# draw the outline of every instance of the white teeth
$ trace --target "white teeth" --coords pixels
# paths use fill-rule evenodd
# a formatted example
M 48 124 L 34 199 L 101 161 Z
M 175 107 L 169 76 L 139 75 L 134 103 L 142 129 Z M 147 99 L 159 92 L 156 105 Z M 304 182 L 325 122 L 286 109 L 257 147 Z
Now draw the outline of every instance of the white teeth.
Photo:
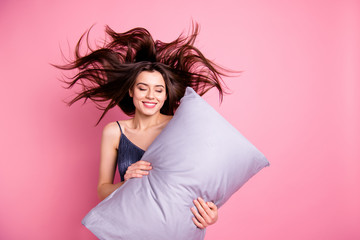
M 151 107 L 155 106 L 157 104 L 155 103 L 144 103 L 144 105 Z

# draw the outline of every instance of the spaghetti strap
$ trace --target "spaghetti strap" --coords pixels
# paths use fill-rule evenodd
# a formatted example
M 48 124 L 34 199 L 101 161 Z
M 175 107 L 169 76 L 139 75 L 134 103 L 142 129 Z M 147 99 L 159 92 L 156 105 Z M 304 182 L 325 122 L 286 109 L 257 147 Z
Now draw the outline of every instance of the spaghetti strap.
M 121 127 L 118 121 L 116 121 L 120 129 L 121 133 L 121 134 L 117 151 L 117 162 L 118 170 L 120 175 L 121 181 L 124 181 L 124 177 L 127 170 L 130 165 L 140 160 L 143 155 L 145 151 L 130 141 L 123 132 Z
M 123 134 L 122 129 L 118 121 L 116 121 L 120 129 L 121 134 Z

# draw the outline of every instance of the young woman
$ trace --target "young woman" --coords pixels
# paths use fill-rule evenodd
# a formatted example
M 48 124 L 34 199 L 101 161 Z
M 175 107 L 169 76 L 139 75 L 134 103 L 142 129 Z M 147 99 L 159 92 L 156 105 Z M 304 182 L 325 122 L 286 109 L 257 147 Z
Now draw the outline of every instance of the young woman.
M 191 35 L 185 37 L 181 35 L 173 42 L 165 43 L 158 40 L 154 41 L 149 32 L 143 28 L 135 28 L 123 33 L 117 33 L 106 26 L 106 32 L 111 39 L 103 46 L 93 50 L 87 45 L 91 52 L 84 55 L 80 53 L 84 35 L 80 39 L 75 50 L 75 60 L 64 66 L 58 67 L 65 70 L 78 69 L 79 73 L 67 82 L 69 88 L 79 83 L 84 89 L 69 103 L 71 104 L 81 99 L 91 99 L 104 111 L 99 120 L 113 107 L 119 106 L 123 112 L 132 117 L 127 120 L 112 122 L 106 125 L 102 134 L 100 169 L 98 185 L 98 196 L 102 200 L 130 179 L 142 177 L 149 174 L 152 168 L 150 163 L 140 159 L 147 149 L 171 119 L 187 86 L 191 87 L 201 95 L 213 87 L 217 88 L 221 98 L 223 94 L 221 77 L 227 71 L 209 60 L 193 45 L 198 33 L 198 25 L 194 24 Z M 189 210 L 194 214 L 193 221 L 198 228 L 204 228 L 216 222 L 218 217 L 217 206 L 211 202 L 206 202 L 200 197 L 194 200 L 194 206 Z M 114 177 L 116 170 L 116 164 L 122 181 L 114 184 Z M 106 106 L 102 105 L 103 102 L 109 102 Z

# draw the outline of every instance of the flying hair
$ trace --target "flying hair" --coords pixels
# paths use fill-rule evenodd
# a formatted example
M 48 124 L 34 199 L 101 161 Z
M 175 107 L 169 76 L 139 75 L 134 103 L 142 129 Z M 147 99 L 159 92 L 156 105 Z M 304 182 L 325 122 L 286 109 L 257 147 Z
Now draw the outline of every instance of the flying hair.
M 118 105 L 126 115 L 132 116 L 135 112 L 135 107 L 129 94 L 129 89 L 133 89 L 137 76 L 143 71 L 157 71 L 161 73 L 166 85 L 167 98 L 160 112 L 167 115 L 173 115 L 179 104 L 180 99 L 184 95 L 186 87 L 191 87 L 201 96 L 214 87 L 218 90 L 221 101 L 226 87 L 221 77 L 233 72 L 219 66 L 205 57 L 199 49 L 194 46 L 195 41 L 199 33 L 199 27 L 198 23 L 193 23 L 190 33 L 186 36 L 182 33 L 179 37 L 170 43 L 166 43 L 159 40 L 154 41 L 150 33 L 144 28 L 138 27 L 122 33 L 117 33 L 107 25 L 105 30 L 107 37 L 103 46 L 92 49 L 89 43 L 89 35 L 91 28 L 82 35 L 75 48 L 75 59 L 62 66 L 53 65 L 63 70 L 70 70 L 77 69 L 78 73 L 64 81 L 67 88 L 71 88 L 78 83 L 83 89 L 69 102 L 69 106 L 82 99 L 86 100 L 91 99 L 103 113 L 96 124 L 98 124 L 109 110 Z M 87 53 L 80 54 L 85 40 Z

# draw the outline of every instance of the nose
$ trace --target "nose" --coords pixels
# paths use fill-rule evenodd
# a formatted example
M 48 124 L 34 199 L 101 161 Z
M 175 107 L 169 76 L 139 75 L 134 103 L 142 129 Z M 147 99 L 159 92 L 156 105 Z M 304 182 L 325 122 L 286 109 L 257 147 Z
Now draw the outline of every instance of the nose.
M 152 90 L 150 90 L 147 92 L 147 96 L 145 96 L 149 99 L 154 99 L 154 94 Z

